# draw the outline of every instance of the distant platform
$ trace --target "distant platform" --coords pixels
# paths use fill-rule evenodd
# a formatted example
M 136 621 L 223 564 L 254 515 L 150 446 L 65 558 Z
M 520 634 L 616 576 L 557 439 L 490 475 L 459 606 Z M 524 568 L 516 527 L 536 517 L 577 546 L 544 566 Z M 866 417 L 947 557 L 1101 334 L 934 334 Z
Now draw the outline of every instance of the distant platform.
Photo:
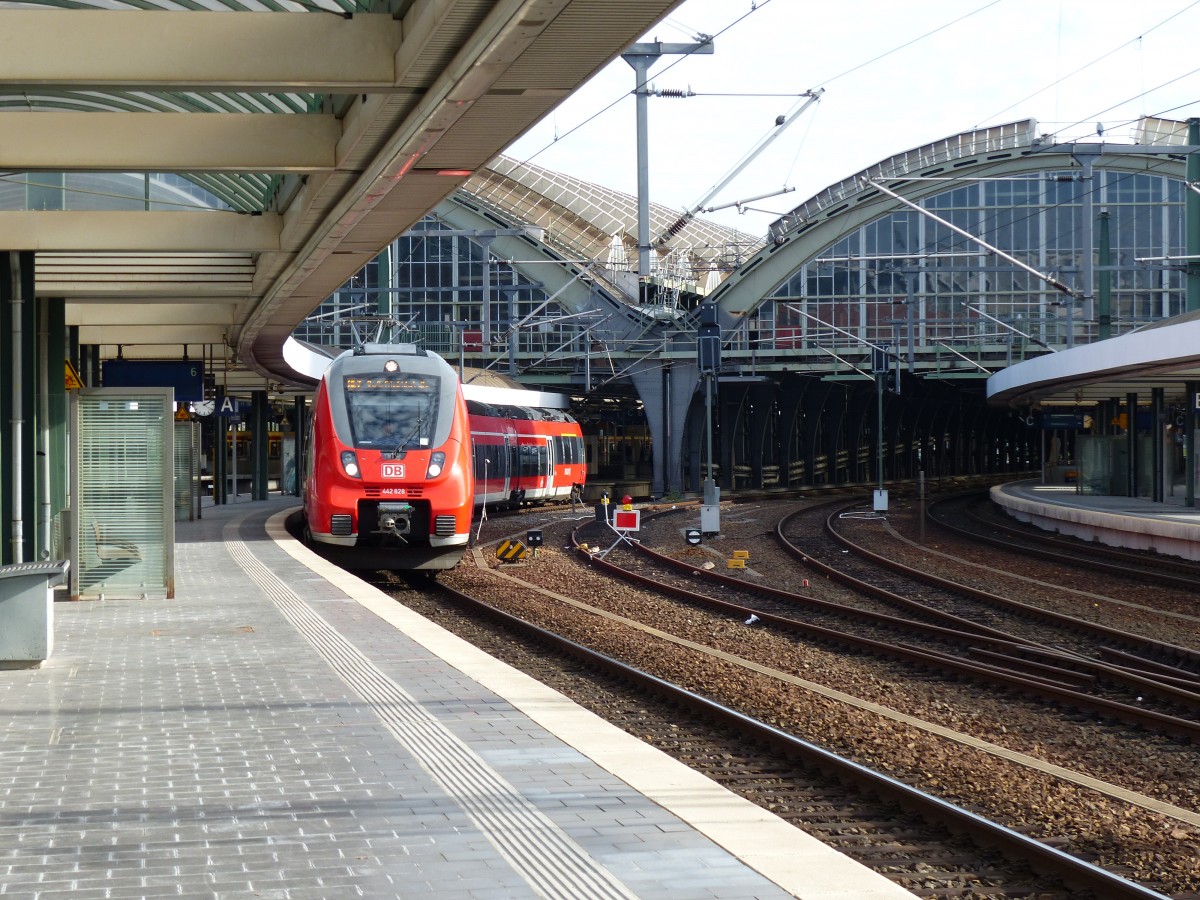
M 1182 492 L 1162 503 L 1140 498 L 1082 494 L 1074 484 L 1044 484 L 1036 479 L 1005 484 L 991 488 L 991 499 L 1016 519 L 1047 530 L 1110 546 L 1150 551 L 1200 561 L 1200 510 L 1183 506 Z

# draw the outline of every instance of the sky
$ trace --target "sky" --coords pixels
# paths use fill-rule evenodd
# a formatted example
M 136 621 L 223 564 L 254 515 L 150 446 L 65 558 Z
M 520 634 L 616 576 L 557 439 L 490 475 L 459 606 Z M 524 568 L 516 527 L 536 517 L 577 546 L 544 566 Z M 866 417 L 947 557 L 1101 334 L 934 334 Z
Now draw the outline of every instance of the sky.
M 737 178 L 703 207 L 743 203 L 701 216 L 758 236 L 766 233 L 770 222 L 829 186 L 895 154 L 975 128 L 1034 118 L 1040 132 L 1065 140 L 1129 142 L 1137 118 L 1148 115 L 1179 119 L 1200 115 L 1200 61 L 1193 49 L 1200 32 L 1200 0 L 919 0 L 687 0 L 641 40 L 692 44 L 700 34 L 713 35 L 714 53 L 687 57 L 663 55 L 650 70 L 651 88 L 695 92 L 687 99 L 649 98 L 649 175 L 651 200 L 679 209 L 694 209 L 775 126 L 776 118 L 798 110 L 804 92 L 825 89 L 819 101 L 797 116 Z M 505 151 L 509 156 L 632 194 L 637 192 L 634 69 L 618 58 Z M 789 192 L 758 200 L 749 199 L 785 189 Z

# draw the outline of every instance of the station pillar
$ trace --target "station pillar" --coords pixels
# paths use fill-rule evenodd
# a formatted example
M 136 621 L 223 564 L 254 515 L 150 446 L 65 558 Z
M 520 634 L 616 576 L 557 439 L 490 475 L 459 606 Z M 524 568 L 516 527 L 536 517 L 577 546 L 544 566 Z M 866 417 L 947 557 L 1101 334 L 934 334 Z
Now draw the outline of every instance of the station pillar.
M 252 472 L 252 500 L 259 501 L 268 499 L 268 467 L 269 451 L 268 428 L 268 397 L 266 391 L 258 390 L 252 392 L 251 401 L 251 427 L 253 456 L 251 460 Z
M 681 493 L 683 486 L 683 435 L 690 401 L 700 380 L 697 366 L 676 360 L 665 372 L 649 366 L 630 375 L 643 404 L 653 446 L 651 491 L 656 496 Z
M 0 510 L 3 520 L 0 524 L 0 559 L 5 564 L 36 561 L 37 555 L 35 544 L 38 507 L 36 491 L 37 459 L 35 433 L 37 366 L 36 306 L 34 300 L 34 253 L 5 251 L 0 253 Z
M 1165 487 L 1164 480 L 1166 476 L 1164 457 L 1166 443 L 1164 430 L 1165 419 L 1164 388 L 1156 387 L 1151 390 L 1151 441 L 1153 457 L 1151 464 L 1152 476 L 1151 499 L 1156 502 L 1165 502 Z
M 1187 402 L 1185 406 L 1184 417 L 1186 463 L 1185 472 L 1185 505 L 1190 508 L 1196 507 L 1197 455 L 1197 439 L 1198 411 L 1200 411 L 1200 381 L 1188 381 L 1186 385 Z
M 1138 484 L 1137 422 L 1138 398 L 1137 392 L 1129 392 L 1126 396 L 1127 427 L 1126 431 L 1127 449 L 1126 496 L 1136 499 L 1139 495 Z

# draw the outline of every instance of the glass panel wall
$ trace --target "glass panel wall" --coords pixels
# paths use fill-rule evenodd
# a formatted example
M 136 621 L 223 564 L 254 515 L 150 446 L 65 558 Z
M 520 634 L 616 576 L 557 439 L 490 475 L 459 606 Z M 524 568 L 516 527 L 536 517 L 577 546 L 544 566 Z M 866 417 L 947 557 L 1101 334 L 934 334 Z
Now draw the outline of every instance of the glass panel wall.
M 389 316 L 401 324 L 393 339 L 411 342 L 447 357 L 486 350 L 505 355 L 515 339 L 515 352 L 536 359 L 560 350 L 577 338 L 577 322 L 558 320 L 566 313 L 556 302 L 547 303 L 547 293 L 510 263 L 490 255 L 481 244 L 462 234 L 456 234 L 434 216 L 427 216 L 388 247 L 328 299 L 295 332 L 296 338 L 318 344 L 348 348 L 354 344 L 356 327 L 361 336 L 373 337 L 374 322 L 354 324 L 347 318 Z M 486 329 L 484 325 L 484 288 L 489 292 Z M 490 337 L 491 348 L 483 348 L 485 334 Z
M 1063 345 L 1071 328 L 1077 342 L 1096 338 L 1095 312 L 1074 301 L 1037 276 L 998 257 L 947 226 L 911 210 L 901 210 L 865 224 L 816 255 L 772 293 L 774 304 L 759 309 L 756 333 L 761 349 L 836 348 L 907 341 L 910 328 L 916 348 L 939 345 L 964 354 L 986 345 L 1007 346 L 1010 354 L 1030 340 Z M 1183 254 L 1183 185 L 1177 180 L 1154 174 L 1097 170 L 1091 186 L 1077 169 L 958 183 L 923 200 L 924 208 L 1082 294 L 1084 286 L 1085 191 L 1094 189 L 1092 239 L 1098 247 L 1100 213 L 1107 213 L 1112 251 L 1112 318 L 1114 335 L 1186 309 L 1182 272 L 1151 258 Z

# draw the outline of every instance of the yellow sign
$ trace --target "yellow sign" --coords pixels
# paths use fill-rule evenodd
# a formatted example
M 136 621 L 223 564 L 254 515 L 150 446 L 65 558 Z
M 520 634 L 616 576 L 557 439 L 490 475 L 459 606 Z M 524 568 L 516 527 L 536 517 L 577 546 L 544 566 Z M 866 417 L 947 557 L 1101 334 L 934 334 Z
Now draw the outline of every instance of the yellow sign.
M 505 562 L 513 562 L 524 559 L 527 551 L 527 547 L 519 541 L 513 540 L 503 540 L 495 553 L 498 559 Z
M 70 360 L 64 360 L 65 368 L 65 386 L 66 390 L 76 390 L 84 387 L 81 378 Z
M 177 410 L 174 417 L 176 422 L 186 422 L 191 420 L 191 417 L 187 408 L 181 405 Z

